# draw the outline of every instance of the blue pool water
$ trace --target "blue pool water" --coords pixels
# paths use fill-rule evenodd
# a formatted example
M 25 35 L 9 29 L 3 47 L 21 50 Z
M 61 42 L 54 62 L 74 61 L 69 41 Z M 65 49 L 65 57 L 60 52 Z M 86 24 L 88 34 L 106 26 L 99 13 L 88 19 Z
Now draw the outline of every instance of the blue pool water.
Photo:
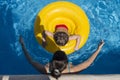
M 28 62 L 25 57 L 21 49 L 21 47 L 18 40 L 19 39 L 19 35 L 22 35 L 26 44 L 25 44 L 29 52 L 33 59 L 43 64 L 46 64 L 51 59 L 52 55 L 52 54 L 43 49 L 38 43 L 35 38 L 34 33 L 34 23 L 36 16 L 40 10 L 48 4 L 59 0 L 0 0 L 0 74 L 39 74 L 39 72 L 34 69 Z M 75 65 L 80 63 L 89 58 L 96 49 L 101 39 L 104 39 L 105 43 L 105 44 L 97 58 L 93 64 L 88 68 L 80 73 L 81 74 L 120 74 L 120 13 L 120 0 L 65 0 L 68 1 L 72 2 L 75 4 L 79 6 L 84 10 L 87 15 L 90 22 L 90 34 L 87 43 L 78 51 L 70 55 L 68 55 L 69 60 L 73 62 Z

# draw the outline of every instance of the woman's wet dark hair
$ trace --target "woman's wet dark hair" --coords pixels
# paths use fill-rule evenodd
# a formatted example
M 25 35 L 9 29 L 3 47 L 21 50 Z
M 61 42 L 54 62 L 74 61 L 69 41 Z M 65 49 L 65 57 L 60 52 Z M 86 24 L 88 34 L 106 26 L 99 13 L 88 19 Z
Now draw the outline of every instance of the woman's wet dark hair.
M 61 51 L 56 51 L 53 56 L 52 60 L 49 67 L 49 72 L 50 70 L 51 76 L 52 76 L 57 79 L 61 76 L 61 72 L 67 67 L 68 61 L 67 54 L 66 56 L 65 52 Z
M 61 46 L 63 46 L 68 42 L 69 38 L 68 34 L 64 32 L 56 32 L 54 35 L 54 39 L 56 43 L 57 44 Z

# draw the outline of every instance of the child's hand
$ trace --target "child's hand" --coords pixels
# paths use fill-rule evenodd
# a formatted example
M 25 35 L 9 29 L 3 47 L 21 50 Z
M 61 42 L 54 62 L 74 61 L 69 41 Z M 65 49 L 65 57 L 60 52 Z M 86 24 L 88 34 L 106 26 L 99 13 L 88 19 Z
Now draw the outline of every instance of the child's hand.
M 42 46 L 45 48 L 47 44 L 46 41 L 46 36 L 45 31 L 43 31 L 42 36 Z
M 45 43 L 43 40 L 42 42 L 42 46 L 45 48 L 47 44 L 45 40 Z
M 46 35 L 44 30 L 42 33 L 42 41 L 45 42 L 46 42 Z
M 80 48 L 77 47 L 76 46 L 74 50 L 76 51 Z

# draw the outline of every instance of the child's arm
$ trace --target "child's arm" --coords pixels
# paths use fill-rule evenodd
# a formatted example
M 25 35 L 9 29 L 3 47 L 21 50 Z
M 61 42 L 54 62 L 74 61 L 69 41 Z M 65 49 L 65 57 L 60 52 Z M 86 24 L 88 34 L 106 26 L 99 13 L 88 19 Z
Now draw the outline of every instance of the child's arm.
M 76 44 L 74 49 L 77 50 L 79 49 L 80 40 L 80 36 L 78 35 L 72 35 L 74 36 L 70 36 L 69 39 L 70 40 L 76 40 Z
M 46 36 L 48 36 L 53 37 L 53 33 L 48 31 L 43 31 L 42 38 L 43 42 L 46 42 Z
M 45 48 L 47 44 L 46 40 L 46 36 L 48 36 L 53 37 L 53 33 L 52 33 L 48 31 L 43 31 L 42 36 L 42 46 Z

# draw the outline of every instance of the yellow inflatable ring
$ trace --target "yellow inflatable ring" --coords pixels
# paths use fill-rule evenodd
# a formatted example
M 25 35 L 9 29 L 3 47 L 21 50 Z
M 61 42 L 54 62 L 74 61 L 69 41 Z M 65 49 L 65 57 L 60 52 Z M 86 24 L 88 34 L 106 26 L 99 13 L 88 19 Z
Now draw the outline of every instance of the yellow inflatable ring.
M 42 34 L 43 30 L 48 30 L 46 31 L 54 32 L 55 30 L 55 26 L 58 24 L 65 24 L 68 28 L 68 33 L 72 35 L 77 34 L 81 36 L 81 41 L 79 47 L 80 48 L 85 44 L 88 38 L 89 32 L 89 22 L 87 17 L 84 11 L 78 6 L 72 3 L 64 1 L 57 1 L 59 2 L 54 2 L 50 4 L 49 4 L 42 9 L 38 14 L 36 19 L 35 24 L 34 30 L 35 36 L 37 40 L 41 45 L 42 43 Z M 47 38 L 47 44 L 45 48 L 46 48 L 46 50 L 53 53 L 58 50 L 62 50 L 66 52 L 66 54 L 72 54 L 70 53 L 74 52 L 74 48 L 76 43 L 76 40 L 72 40 L 68 42 L 65 46 L 60 46 L 56 45 L 54 40 L 52 39 L 54 38 L 48 37 Z

